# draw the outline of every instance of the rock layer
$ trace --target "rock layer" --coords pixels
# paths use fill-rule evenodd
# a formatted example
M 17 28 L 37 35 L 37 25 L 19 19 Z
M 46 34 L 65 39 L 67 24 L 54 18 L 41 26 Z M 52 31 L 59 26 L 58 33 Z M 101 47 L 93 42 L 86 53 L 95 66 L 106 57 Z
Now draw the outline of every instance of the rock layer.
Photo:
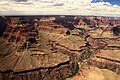
M 69 16 L 65 17 L 57 16 L 53 17 L 47 16 L 43 16 L 45 17 L 7 17 L 7 22 L 6 20 L 7 25 L 5 31 L 3 30 L 2 36 L 0 39 L 0 79 L 7 80 L 59 80 L 64 79 L 68 77 L 68 75 L 73 75 L 73 74 L 77 67 L 79 62 L 83 63 L 87 60 L 87 66 L 92 66 L 97 67 L 101 69 L 107 69 L 115 73 L 115 74 L 119 74 L 120 70 L 119 65 L 120 62 L 119 57 L 119 51 L 120 47 L 119 42 L 120 38 L 119 37 L 119 19 L 108 18 L 104 17 L 81 17 Z M 90 55 L 90 59 L 86 59 L 89 55 L 91 51 L 93 55 Z M 82 64 L 79 66 L 86 66 L 86 65 Z M 116 26 L 118 30 L 116 32 Z

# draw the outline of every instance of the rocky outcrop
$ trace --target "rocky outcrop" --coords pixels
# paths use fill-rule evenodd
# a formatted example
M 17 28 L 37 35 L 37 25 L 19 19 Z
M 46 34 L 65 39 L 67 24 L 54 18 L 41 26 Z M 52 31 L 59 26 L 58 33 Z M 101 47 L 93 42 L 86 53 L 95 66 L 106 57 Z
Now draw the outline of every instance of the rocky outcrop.
M 83 17 L 79 19 L 79 23 L 77 24 L 80 25 L 76 27 L 79 28 L 86 28 L 87 29 L 91 28 L 92 29 L 93 28 L 100 27 L 104 29 L 106 29 L 106 26 L 109 30 L 110 29 L 115 26 L 118 25 L 120 25 L 120 20 L 118 19 L 111 18 L 103 17 Z M 89 27 L 87 28 L 86 27 L 87 25 Z M 85 27 L 81 27 L 84 26 L 85 26 Z
M 88 62 L 90 65 L 99 67 L 101 69 L 107 69 L 112 71 L 118 74 L 120 74 L 119 71 L 120 73 L 120 66 L 119 68 L 120 64 L 120 54 L 119 56 L 120 51 L 119 38 L 117 39 L 114 38 L 110 39 L 101 39 L 104 40 L 106 42 L 106 46 L 102 47 L 104 48 L 99 48 L 97 52 L 95 54 Z
M 69 62 L 69 56 L 65 55 L 61 53 L 53 53 L 48 55 L 44 55 L 44 56 L 41 54 L 36 55 L 35 53 L 33 56 L 31 52 L 26 50 L 27 51 L 24 51 L 21 53 L 16 52 L 4 57 L 5 58 L 1 58 L 0 63 L 1 61 L 0 68 L 0 69 L 2 72 L 9 71 L 7 70 L 15 72 L 20 72 L 25 71 L 32 70 L 40 68 L 45 68 L 54 67 L 62 63 Z M 7 64 L 8 63 L 10 64 Z
M 50 19 L 45 19 L 43 18 L 39 20 L 34 20 L 36 25 L 36 28 L 37 26 L 39 31 L 40 31 L 53 33 L 60 34 L 66 34 L 67 30 L 67 28 L 66 30 L 63 26 L 56 23 L 52 20 Z
M 28 79 L 33 80 L 39 80 L 39 79 L 43 80 L 47 79 L 48 80 L 55 79 L 53 80 L 64 79 L 69 75 L 72 75 L 73 72 L 76 68 L 78 64 L 79 59 L 76 54 L 69 51 L 69 48 L 64 49 L 56 47 L 57 43 L 59 43 L 58 39 L 59 40 L 65 39 L 64 38 L 64 36 L 68 36 L 66 34 L 66 32 L 60 32 L 60 30 L 62 31 L 67 30 L 62 27 L 58 28 L 54 27 L 54 25 L 53 25 L 46 27 L 46 25 L 32 25 L 29 23 L 22 23 L 20 19 L 15 17 L 16 18 L 12 18 L 11 16 L 10 21 L 7 22 L 7 28 L 3 34 L 3 35 L 0 40 L 1 45 L 0 52 L 0 74 L 1 79 L 7 79 L 12 80 L 10 79 L 18 80 L 22 79 L 24 80 Z M 67 47 L 69 47 L 68 44 Z M 44 35 L 47 34 L 49 35 Z M 63 37 L 60 36 L 62 35 Z M 77 46 L 74 48 L 75 49 Z
M 119 51 L 120 47 L 119 42 L 120 42 L 119 35 L 119 20 L 113 19 L 114 18 L 98 17 L 77 17 L 71 16 L 65 17 L 67 16 L 61 17 L 57 16 L 53 17 L 46 17 L 46 15 L 43 19 L 43 17 L 29 17 L 8 17 L 7 20 L 7 25 L 5 30 L 2 31 L 3 35 L 0 39 L 0 79 L 7 80 L 28 80 L 26 79 L 33 80 L 58 80 L 67 78 L 69 76 L 74 75 L 76 71 L 78 68 L 78 64 L 79 64 L 81 68 L 79 69 L 82 69 L 81 65 L 82 66 L 86 66 L 86 65 L 82 64 L 87 61 L 87 65 L 89 68 L 89 66 L 93 66 L 97 67 L 101 69 L 107 69 L 119 74 L 119 69 L 120 62 L 119 57 Z

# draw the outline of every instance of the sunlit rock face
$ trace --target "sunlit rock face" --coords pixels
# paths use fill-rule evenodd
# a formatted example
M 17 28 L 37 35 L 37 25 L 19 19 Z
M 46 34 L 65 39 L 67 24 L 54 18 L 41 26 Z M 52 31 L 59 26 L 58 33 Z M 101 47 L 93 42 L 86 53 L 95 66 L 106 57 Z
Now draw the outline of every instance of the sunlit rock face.
M 3 35 L 0 39 L 0 62 L 1 62 L 0 66 L 0 70 L 2 75 L 2 79 L 11 79 L 13 76 L 15 80 L 17 80 L 21 78 L 22 74 L 25 74 L 25 76 L 34 75 L 34 74 L 37 75 L 34 80 L 45 79 L 49 80 L 47 79 L 53 80 L 51 79 L 57 80 L 58 78 L 61 79 L 65 79 L 68 75 L 72 75 L 73 71 L 75 70 L 78 65 L 79 59 L 80 54 L 73 52 L 74 50 L 79 52 L 82 48 L 86 46 L 84 39 L 82 39 L 76 36 L 76 40 L 75 38 L 72 42 L 73 37 L 70 36 L 70 31 L 68 35 L 66 32 L 70 30 L 69 29 L 64 27 L 64 26 L 55 22 L 54 23 L 55 18 L 47 17 L 43 19 L 42 17 L 35 19 L 37 18 L 21 17 L 7 17 L 7 19 L 6 23 L 7 23 L 5 31 L 4 30 Z M 4 73 L 8 74 L 13 72 L 19 77 L 15 77 L 15 75 L 7 77 L 3 74 Z M 82 41 L 81 45 L 78 45 L 80 42 L 81 39 Z M 77 43 L 75 43 L 73 42 L 77 40 L 79 40 Z M 27 79 L 31 79 L 32 80 L 32 78 L 27 78 Z M 25 78 L 23 78 L 24 80 L 25 80 Z M 63 44 L 66 43 L 68 44 Z M 37 74 L 36 72 L 37 70 Z
M 84 71 L 85 72 L 95 69 L 100 70 L 95 72 L 95 75 L 104 70 L 101 69 L 107 69 L 107 72 L 111 72 L 115 74 L 119 75 L 120 69 L 120 58 L 119 54 L 120 50 L 119 26 L 119 20 L 114 19 L 112 18 L 100 17 L 96 17 L 68 16 L 24 16 L 18 17 L 20 16 L 16 17 L 0 17 L 0 25 L 1 30 L 0 45 L 0 79 L 11 80 L 21 80 L 19 79 L 25 80 L 29 79 L 30 80 L 56 80 L 65 79 L 69 76 L 75 74 L 74 72 L 77 72 L 78 67 L 78 63 L 80 68 L 81 69 L 79 73 L 85 75 Z M 89 71 L 89 73 L 87 79 L 91 76 Z M 87 71 L 84 68 L 88 67 Z M 82 78 L 80 74 L 79 77 L 81 77 Z M 95 77 L 93 80 L 96 79 Z

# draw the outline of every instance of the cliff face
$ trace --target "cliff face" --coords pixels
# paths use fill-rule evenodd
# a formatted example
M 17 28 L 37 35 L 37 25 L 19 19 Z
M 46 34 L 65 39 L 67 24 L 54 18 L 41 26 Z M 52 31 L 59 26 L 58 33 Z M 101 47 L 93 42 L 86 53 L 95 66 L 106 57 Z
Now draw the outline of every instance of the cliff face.
M 5 31 L 7 24 L 6 23 L 6 19 L 4 17 L 0 17 L 0 38 L 2 36 L 4 31 Z
M 43 20 L 41 17 L 38 21 L 33 19 L 33 21 L 30 25 L 29 21 L 22 19 L 19 17 L 9 17 L 9 20 L 5 23 L 7 23 L 6 27 L 7 27 L 4 32 L 2 37 L 0 39 L 0 62 L 0 78 L 3 79 L 10 79 L 14 78 L 14 80 L 18 80 L 22 78 L 24 80 L 29 79 L 34 80 L 32 79 L 34 78 L 35 80 L 44 79 L 50 80 L 52 79 L 57 80 L 58 78 L 63 79 L 65 79 L 68 75 L 72 75 L 73 72 L 76 68 L 78 64 L 77 63 L 79 60 L 78 55 L 70 51 L 69 45 L 66 47 L 58 45 L 59 44 L 65 45 L 61 41 L 67 42 L 63 40 L 68 38 L 68 36 L 66 34 L 66 33 L 68 29 L 64 28 L 63 26 L 56 23 L 52 20 L 47 19 Z M 71 41 L 68 39 L 67 41 L 72 43 L 73 48 L 75 49 L 78 46 L 73 42 L 76 40 L 72 41 Z M 34 77 L 32 78 L 31 77 L 25 78 L 25 77 L 30 76 L 30 75 Z M 9 74 L 14 73 L 12 76 Z M 79 50 L 80 50 L 79 46 L 78 49 Z M 85 45 L 84 43 L 83 47 Z M 76 46 L 75 48 L 73 47 Z M 24 78 L 23 76 L 24 73 Z
M 19 20 L 18 21 L 16 20 L 12 20 L 8 22 L 7 23 L 7 27 L 4 33 L 3 32 L 3 37 L 6 41 L 11 42 L 15 42 L 16 44 L 19 43 L 23 44 L 31 37 L 36 37 L 37 35 L 37 30 L 35 29 L 36 28 L 31 25 L 32 24 L 25 23 L 27 24 L 21 24 Z
M 90 59 L 89 61 L 88 59 L 88 64 L 84 65 L 82 71 L 83 69 L 83 74 L 81 71 L 80 73 L 84 75 L 86 74 L 84 72 L 86 71 L 86 73 L 91 73 L 91 72 L 85 70 L 85 68 L 88 68 L 89 71 L 90 67 L 92 67 L 96 69 L 96 66 L 98 69 L 96 70 L 101 70 L 105 69 L 111 72 L 107 73 L 109 74 L 114 73 L 114 74 L 119 76 L 120 72 L 119 74 L 120 68 L 120 59 L 119 61 L 120 55 L 119 57 L 120 49 L 119 51 L 120 47 L 120 19 L 109 18 L 105 17 L 78 17 L 77 20 L 79 20 L 77 24 L 74 25 L 74 29 L 73 32 L 76 28 L 77 29 L 81 31 L 77 33 L 77 31 L 73 34 L 74 33 L 70 33 L 73 35 L 77 35 L 77 36 L 84 33 L 84 36 L 86 36 L 86 43 L 90 45 L 90 49 L 93 50 L 93 54 L 94 54 Z M 104 77 L 105 78 L 101 80 L 110 79 L 109 76 L 104 76 L 108 74 L 105 73 L 105 74 L 100 73 L 100 75 L 104 75 L 100 77 Z M 80 78 L 80 80 L 84 79 L 85 78 L 85 80 L 87 80 L 88 79 L 88 76 L 84 77 L 84 78 Z M 81 55 L 81 58 L 85 57 L 86 54 L 82 54 L 84 55 Z M 75 79 L 73 78 L 69 80 L 75 80 L 77 79 L 78 80 L 78 75 L 77 78 Z M 61 22 L 62 24 L 67 25 L 69 25 L 62 22 Z M 115 79 L 120 79 L 118 78 L 114 76 Z M 70 23 L 72 24 L 75 22 L 73 21 Z M 91 79 L 90 77 L 89 79 L 92 80 L 96 78 Z M 82 76 L 78 74 L 79 76 L 83 77 L 84 76 Z M 64 46 L 68 46 L 66 45 L 68 44 L 64 45 Z M 73 19 L 75 18 L 70 17 Z M 63 20 L 65 19 L 63 18 L 62 18 Z M 99 77 L 98 75 L 97 77 Z
M 113 27 L 112 30 L 114 34 L 114 35 L 119 36 L 120 36 L 120 26 L 115 26 L 117 27 Z
M 37 26 L 39 31 L 40 31 L 52 33 L 61 34 L 66 34 L 66 33 L 68 29 L 65 29 L 64 26 L 56 23 L 52 20 L 48 19 L 42 19 L 35 21 L 34 19 L 36 26 L 36 28 Z
M 50 17 L 42 16 L 40 17 L 8 17 L 7 20 L 6 20 L 1 17 L 0 20 L 1 27 L 0 48 L 0 79 L 18 80 L 20 79 L 24 80 L 28 79 L 31 80 L 40 80 L 38 79 L 45 80 L 55 80 L 64 79 L 68 77 L 68 75 L 70 76 L 75 74 L 74 72 L 78 69 L 78 65 L 79 63 L 81 69 L 84 73 L 84 69 L 86 67 L 91 67 L 92 65 L 92 68 L 97 67 L 100 69 L 106 69 L 111 71 L 114 73 L 119 75 L 120 69 L 119 65 L 120 65 L 119 55 L 120 51 L 120 26 L 119 19 L 108 18 L 104 17 L 82 17 L 76 16 L 78 17 L 72 16 L 60 16 Z M 86 62 L 87 63 L 83 64 L 85 60 Z M 84 75 L 85 74 L 81 72 L 80 73 Z
M 81 18 L 79 22 L 79 25 L 87 25 L 91 27 L 94 26 L 98 27 L 102 27 L 105 28 L 105 26 L 108 26 L 112 27 L 110 26 L 120 25 L 119 19 L 116 19 L 104 17 L 84 17 L 86 18 Z

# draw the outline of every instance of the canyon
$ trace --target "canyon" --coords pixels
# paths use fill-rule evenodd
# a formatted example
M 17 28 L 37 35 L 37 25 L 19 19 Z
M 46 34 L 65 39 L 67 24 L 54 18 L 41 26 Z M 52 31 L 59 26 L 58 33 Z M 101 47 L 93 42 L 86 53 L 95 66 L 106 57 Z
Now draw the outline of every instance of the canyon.
M 120 76 L 120 22 L 120 18 L 98 17 L 100 16 L 6 16 L 4 17 L 0 17 L 0 72 L 0 79 L 5 80 L 66 80 L 64 79 L 73 80 L 95 80 L 100 77 L 101 78 L 97 80 L 107 80 L 105 79 L 111 80 L 107 76 L 103 76 L 109 74 L 114 76 L 115 79 L 118 80 Z M 104 74 L 101 72 L 104 71 Z M 93 73 L 93 75 L 89 74 Z

